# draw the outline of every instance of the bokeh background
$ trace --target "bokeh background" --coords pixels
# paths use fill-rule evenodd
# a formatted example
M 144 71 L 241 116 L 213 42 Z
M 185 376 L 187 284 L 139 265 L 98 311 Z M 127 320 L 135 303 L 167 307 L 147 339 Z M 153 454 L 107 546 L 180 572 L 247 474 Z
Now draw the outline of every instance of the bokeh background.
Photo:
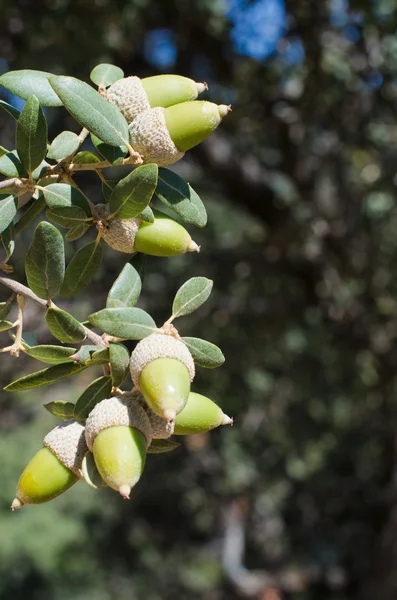
M 0 71 L 29 68 L 77 76 L 87 81 L 91 69 L 102 61 L 117 64 L 128 74 L 179 73 L 210 84 L 207 99 L 234 107 L 218 132 L 174 167 L 198 190 L 209 210 L 208 227 L 190 232 L 203 249 L 200 255 L 147 260 L 142 306 L 159 322 L 167 317 L 175 290 L 190 276 L 203 275 L 216 281 L 210 302 L 179 324 L 183 334 L 208 338 L 223 349 L 227 364 L 217 371 L 200 370 L 194 389 L 211 397 L 236 419 L 234 427 L 187 439 L 174 453 L 149 457 L 144 475 L 129 503 L 107 490 L 96 492 L 80 484 L 52 503 L 11 514 L 9 508 L 20 472 L 55 421 L 41 406 L 54 399 L 75 400 L 94 375 L 92 371 L 64 384 L 18 394 L 0 394 L 0 598 L 6 600 L 243 600 L 394 600 L 397 596 L 397 375 L 397 214 L 396 197 L 397 5 L 395 0 L 170 0 L 166 2 L 145 0 L 3 0 L 0 5 Z M 100 274 L 81 298 L 58 303 L 81 319 L 103 306 L 108 289 L 127 258 L 108 249 Z M 1 384 L 40 367 L 36 361 L 0 355 Z M 34 332 L 39 343 L 52 343 L 36 306 L 26 303 L 26 332 Z M 80 130 L 63 109 L 47 109 L 52 138 L 64 129 Z M 13 149 L 14 122 L 5 112 L 1 117 L 1 145 Z M 99 181 L 92 175 L 79 175 L 78 182 L 94 202 L 99 200 Z M 16 276 L 23 280 L 23 259 L 32 233 L 21 237 L 15 259 Z M 1 96 L 19 106 L 21 102 L 2 88 Z M 79 243 L 68 245 L 70 257 Z

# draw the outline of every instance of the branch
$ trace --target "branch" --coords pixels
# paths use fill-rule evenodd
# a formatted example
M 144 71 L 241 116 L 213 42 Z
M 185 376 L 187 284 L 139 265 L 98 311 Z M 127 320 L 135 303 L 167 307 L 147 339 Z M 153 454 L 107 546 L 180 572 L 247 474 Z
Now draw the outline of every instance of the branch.
M 48 308 L 48 304 L 46 300 L 40 298 L 35 294 L 27 287 L 20 283 L 14 280 L 7 277 L 0 276 L 0 283 L 6 286 L 16 293 L 24 296 L 31 299 L 42 307 L 46 310 Z M 83 325 L 82 325 L 85 331 L 86 337 L 88 339 L 95 345 L 102 347 L 107 347 L 107 345 L 101 336 L 100 336 Z M 54 308 L 58 308 L 53 302 L 51 305 Z

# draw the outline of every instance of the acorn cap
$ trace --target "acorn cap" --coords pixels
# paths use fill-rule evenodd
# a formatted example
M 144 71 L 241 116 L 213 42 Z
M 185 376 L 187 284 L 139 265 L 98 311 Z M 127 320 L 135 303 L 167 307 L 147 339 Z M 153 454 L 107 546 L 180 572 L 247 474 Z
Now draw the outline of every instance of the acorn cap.
M 102 237 L 110 247 L 120 252 L 129 253 L 134 253 L 134 247 L 135 237 L 139 229 L 141 222 L 141 220 L 137 218 L 123 220 L 115 219 L 110 220 L 108 226 L 101 228 L 102 233 Z
M 130 364 L 130 371 L 133 382 L 137 390 L 140 390 L 139 383 L 140 373 L 145 366 L 152 361 L 161 358 L 170 358 L 177 359 L 185 365 L 189 373 L 190 381 L 193 381 L 195 373 L 195 367 L 194 362 L 189 350 L 184 342 L 170 335 L 158 333 L 154 333 L 140 341 L 135 348 L 131 355 Z
M 134 399 L 140 404 L 147 414 L 151 425 L 152 435 L 152 439 L 167 439 L 173 434 L 175 421 L 167 421 L 163 419 L 155 413 L 150 409 L 141 393 L 134 389 L 133 394 Z
M 145 410 L 137 403 L 128 398 L 117 396 L 102 401 L 97 404 L 88 416 L 86 423 L 85 432 L 86 442 L 89 449 L 93 452 L 93 445 L 95 437 L 104 429 L 114 426 L 128 426 L 137 429 L 142 432 L 145 438 L 147 448 L 150 444 L 152 438 L 150 422 Z
M 117 81 L 107 89 L 105 97 L 111 103 L 117 106 L 120 111 L 129 123 L 133 121 L 138 114 L 144 110 L 149 109 L 150 105 L 147 94 L 143 86 L 140 78 L 135 76 L 130 76 Z
M 165 109 L 161 107 L 157 107 L 142 111 L 129 126 L 131 145 L 135 151 L 142 155 L 144 164 L 153 163 L 163 166 L 168 166 L 178 161 L 184 156 L 184 152 L 179 151 L 172 140 L 166 125 L 164 113 Z
M 83 477 L 81 469 L 83 459 L 88 450 L 84 434 L 84 425 L 74 420 L 69 420 L 63 422 L 50 431 L 45 437 L 42 444 L 49 449 L 59 459 L 61 463 L 73 472 L 77 476 L 81 479 Z

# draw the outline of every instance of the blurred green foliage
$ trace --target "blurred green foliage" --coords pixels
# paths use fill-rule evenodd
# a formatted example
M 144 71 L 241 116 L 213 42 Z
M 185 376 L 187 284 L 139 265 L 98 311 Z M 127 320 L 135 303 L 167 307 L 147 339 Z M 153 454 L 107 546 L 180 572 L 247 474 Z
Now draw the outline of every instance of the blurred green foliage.
M 286 1 L 287 26 L 275 52 L 262 62 L 235 53 L 223 3 L 200 0 L 157 3 L 146 0 L 35 1 L 3 2 L 0 35 L 3 58 L 11 69 L 34 68 L 88 79 L 89 71 L 99 62 L 113 62 L 130 74 L 147 75 L 157 73 L 143 52 L 148 32 L 165 27 L 174 33 L 177 51 L 172 71 L 209 82 L 209 100 L 233 103 L 233 111 L 215 136 L 187 156 L 176 169 L 193 184 L 208 206 L 209 225 L 192 233 L 202 248 L 200 255 L 148 260 L 141 305 L 160 322 L 167 317 L 173 294 L 188 275 L 211 277 L 215 283 L 210 302 L 179 324 L 183 334 L 203 337 L 222 347 L 227 363 L 217 372 L 200 371 L 195 389 L 219 402 L 225 411 L 235 417 L 235 426 L 189 440 L 173 453 L 149 458 L 144 475 L 129 504 L 106 490 L 96 492 L 80 484 L 52 503 L 11 514 L 9 509 L 18 475 L 54 421 L 40 406 L 55 399 L 74 401 L 87 382 L 83 373 L 78 382 L 14 396 L 2 394 L 0 408 L 1 503 L 0 524 L 0 598 L 55 600 L 168 599 L 226 600 L 244 598 L 310 600 L 395 600 L 397 594 L 396 446 L 397 212 L 395 188 L 397 71 L 397 4 L 392 0 L 337 2 Z M 103 306 L 107 291 L 123 263 L 123 257 L 108 249 L 102 271 L 79 302 L 65 301 L 61 306 L 81 319 Z M 2 384 L 32 368 L 31 361 L 3 356 L 0 365 Z M 42 343 L 52 343 L 36 307 L 27 304 L 27 325 Z M 63 109 L 47 109 L 51 138 L 74 125 Z M 13 148 L 11 117 L 3 113 L 1 145 Z M 92 174 L 78 180 L 89 197 L 96 198 L 99 183 Z M 14 263 L 18 277 L 31 234 L 24 232 Z M 288 59 L 290 46 L 298 39 L 304 51 L 299 60 Z

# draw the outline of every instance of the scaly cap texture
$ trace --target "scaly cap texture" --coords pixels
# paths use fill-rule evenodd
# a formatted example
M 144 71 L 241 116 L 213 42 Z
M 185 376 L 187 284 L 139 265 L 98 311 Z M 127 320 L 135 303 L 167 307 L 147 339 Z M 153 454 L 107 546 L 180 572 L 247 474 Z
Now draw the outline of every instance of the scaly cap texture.
M 55 427 L 45 437 L 43 441 L 43 445 L 51 450 L 59 460 L 79 478 L 83 478 L 81 468 L 83 459 L 88 450 L 84 434 L 84 426 L 80 423 L 74 420 L 68 420 Z
M 105 98 L 111 103 L 117 106 L 120 111 L 130 124 L 138 114 L 151 107 L 147 95 L 140 78 L 135 76 L 130 76 L 117 81 L 107 89 Z
M 187 347 L 184 342 L 166 334 L 154 333 L 139 342 L 131 355 L 130 364 L 130 370 L 132 379 L 135 386 L 139 391 L 139 379 L 141 371 L 148 363 L 159 358 L 172 358 L 177 359 L 185 365 L 189 373 L 190 381 L 193 381 L 195 373 L 195 367 L 193 359 Z
M 148 416 L 151 425 L 152 435 L 152 439 L 167 439 L 173 434 L 174 430 L 175 422 L 173 421 L 166 421 L 154 413 L 149 407 L 145 401 L 141 393 L 134 389 L 133 398 L 141 405 L 146 412 Z
M 141 431 L 145 438 L 147 447 L 150 445 L 152 437 L 150 422 L 145 410 L 136 402 L 132 402 L 130 398 L 117 396 L 101 401 L 96 405 L 87 418 L 85 430 L 85 435 L 88 448 L 92 451 L 94 439 L 103 429 L 114 426 L 129 426 Z
M 108 214 L 107 206 L 104 204 L 99 204 L 95 206 L 95 217 L 104 221 L 96 226 L 102 232 L 102 237 L 110 247 L 120 252 L 128 253 L 132 253 L 136 250 L 134 248 L 135 238 L 141 224 L 141 220 L 137 218 L 122 220 L 115 218 L 107 221 Z
M 168 166 L 178 161 L 184 156 L 184 152 L 179 151 L 172 140 L 167 128 L 164 115 L 164 108 L 157 107 L 152 109 L 148 109 L 139 114 L 129 126 L 131 145 L 135 151 L 142 155 L 144 164 L 155 163 L 161 166 Z

